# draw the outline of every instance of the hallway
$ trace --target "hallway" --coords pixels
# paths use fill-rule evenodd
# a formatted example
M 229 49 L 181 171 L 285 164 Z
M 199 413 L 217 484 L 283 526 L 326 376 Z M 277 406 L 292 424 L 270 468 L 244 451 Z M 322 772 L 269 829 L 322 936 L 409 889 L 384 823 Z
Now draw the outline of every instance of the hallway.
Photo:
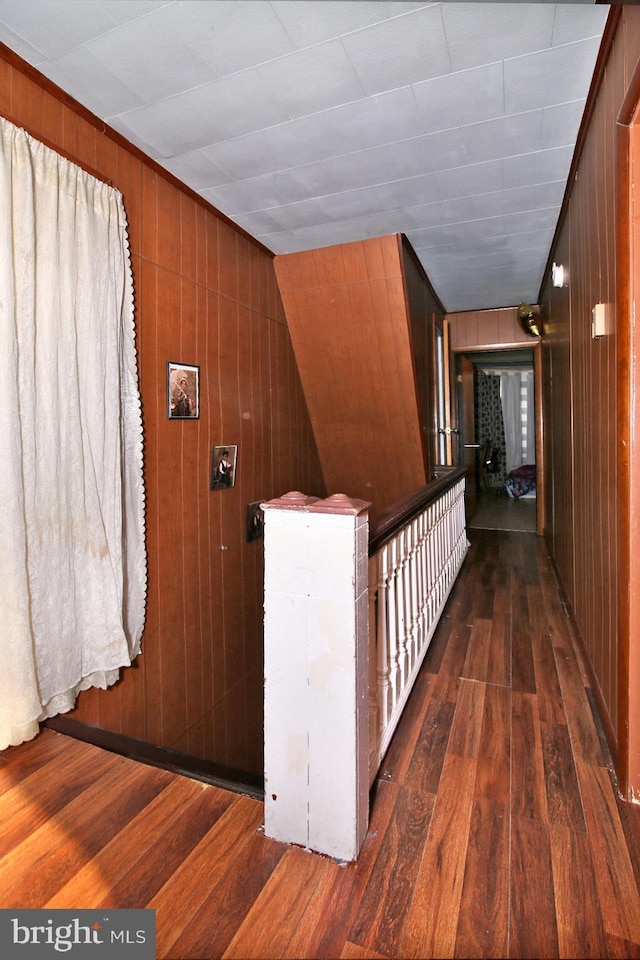
M 470 529 L 499 530 L 517 532 L 527 532 L 536 533 L 537 502 L 536 498 L 512 499 L 505 493 L 498 494 L 489 492 L 480 492 L 478 499 L 477 509 L 469 523 Z
M 370 829 L 357 864 L 344 864 L 266 839 L 261 831 L 262 803 L 119 757 L 47 730 L 35 740 L 0 754 L 0 907 L 151 907 L 157 910 L 157 958 L 241 958 L 640 957 L 640 808 L 619 803 L 612 785 L 609 758 L 595 715 L 593 696 L 574 648 L 543 541 L 533 534 L 470 529 L 471 548 L 429 650 L 409 704 L 373 787 Z

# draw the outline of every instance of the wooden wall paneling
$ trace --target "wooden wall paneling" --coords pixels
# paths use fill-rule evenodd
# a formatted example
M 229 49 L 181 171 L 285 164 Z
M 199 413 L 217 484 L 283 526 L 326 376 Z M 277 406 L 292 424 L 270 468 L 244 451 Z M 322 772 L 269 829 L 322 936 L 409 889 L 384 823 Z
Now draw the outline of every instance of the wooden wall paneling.
M 623 468 L 628 444 L 625 439 L 630 413 L 623 398 L 616 409 L 616 384 L 624 395 L 630 355 L 624 315 L 628 304 L 626 252 L 627 239 L 616 223 L 626 216 L 626 199 L 619 180 L 625 176 L 624 164 L 617 169 L 621 141 L 612 136 L 621 107 L 625 108 L 640 52 L 640 20 L 637 8 L 624 4 L 616 26 L 589 119 L 561 225 L 552 250 L 553 259 L 568 266 L 569 291 L 548 291 L 550 306 L 560 308 L 561 324 L 551 323 L 548 357 L 554 395 L 548 389 L 545 425 L 552 452 L 553 501 L 548 530 L 554 559 L 584 644 L 596 694 L 614 750 L 619 742 L 618 776 L 624 791 L 628 774 L 626 748 L 629 718 L 625 709 L 630 666 L 625 649 L 628 631 L 624 583 L 631 574 L 625 566 L 626 549 L 618 537 L 628 537 L 634 514 L 624 507 L 626 477 Z M 593 341 L 590 331 L 591 308 L 599 302 L 608 304 L 607 331 L 603 340 Z M 571 386 L 568 390 L 560 386 L 562 379 Z M 620 304 L 622 315 L 618 317 L 616 303 Z
M 310 409 L 326 483 L 330 492 L 345 492 L 374 502 L 373 510 L 381 509 L 426 482 L 419 409 L 414 388 L 407 391 L 407 384 L 415 385 L 407 308 L 403 288 L 399 237 L 392 236 L 276 258 L 275 264 L 305 392 Z M 395 461 L 391 474 L 380 452 L 387 450 Z M 342 456 L 344 449 L 351 451 L 351 457 Z
M 148 584 L 148 599 L 142 656 L 111 691 L 87 691 L 80 696 L 72 718 L 161 745 L 203 751 L 203 760 L 255 763 L 254 773 L 261 770 L 261 543 L 245 545 L 245 505 L 249 500 L 272 497 L 305 484 L 321 495 L 325 491 L 320 466 L 270 254 L 159 167 L 26 65 L 7 49 L 0 50 L 0 107 L 32 132 L 108 181 L 123 193 L 129 228 L 136 310 L 136 332 L 144 424 Z M 200 365 L 200 420 L 171 422 L 166 418 L 166 364 L 169 359 Z M 209 490 L 211 446 L 218 442 L 239 443 L 237 487 L 219 494 Z
M 122 194 L 127 218 L 129 246 L 132 255 L 139 255 L 141 251 L 142 240 L 141 236 L 142 220 L 141 208 L 142 200 L 142 164 L 140 160 L 118 144 L 117 148 L 116 169 L 112 180 Z M 138 272 L 134 271 L 134 284 Z
M 238 239 L 236 233 L 228 224 L 222 222 L 218 223 L 218 256 L 219 274 L 218 281 L 221 294 L 236 302 L 238 301 L 239 266 L 238 259 Z
M 0 101 L 4 106 L 4 108 L 8 114 L 12 113 L 13 92 L 12 92 L 14 76 L 14 72 L 10 64 L 0 58 Z
M 62 148 L 66 150 L 66 145 L 64 141 L 64 120 L 65 110 L 63 105 L 45 89 L 36 85 L 26 76 L 14 69 L 12 75 L 10 112 L 14 118 L 31 131 L 34 136 L 41 136 L 55 143 L 59 143 Z
M 338 246 L 341 256 L 344 272 L 340 272 L 333 280 L 333 284 L 350 283 L 367 283 L 368 279 L 379 280 L 388 275 L 383 250 L 384 240 L 380 237 L 366 243 L 362 241 L 358 243 L 343 243 Z M 319 257 L 332 256 L 325 250 L 316 250 L 313 261 L 317 263 Z M 320 286 L 317 274 L 316 267 L 316 284 Z M 369 270 L 373 271 L 370 275 Z
M 638 604 L 637 551 L 639 516 L 637 508 L 639 484 L 638 479 L 636 426 L 640 399 L 637 382 L 637 337 L 633 314 L 640 284 L 637 255 L 640 217 L 637 196 L 637 172 L 640 153 L 640 126 L 638 122 L 638 105 L 640 98 L 640 69 L 636 60 L 635 71 L 630 75 L 628 89 L 618 115 L 617 145 L 618 151 L 618 253 L 619 267 L 617 296 L 619 349 L 618 359 L 619 483 L 618 513 L 620 528 L 620 538 L 618 543 L 620 632 L 619 646 L 618 773 L 622 795 L 628 798 L 640 797 L 640 706 L 637 693 L 640 683 L 640 650 L 638 646 L 639 608 Z
M 402 449 L 406 462 L 410 492 L 428 481 L 428 476 L 423 454 L 422 427 L 415 384 L 415 378 L 410 336 L 410 319 L 407 312 L 403 285 L 399 277 L 397 280 L 387 280 L 387 287 L 390 312 L 388 322 L 390 329 L 395 332 L 394 345 L 395 343 L 397 385 L 399 405 L 405 420 L 405 435 Z M 396 320 L 403 316 L 402 325 Z
M 435 351 L 435 319 L 433 310 L 436 306 L 435 298 L 431 296 L 424 274 L 408 248 L 402 243 L 401 251 L 407 309 L 409 320 L 409 331 L 413 364 L 413 376 L 415 381 L 421 429 L 422 450 L 426 476 L 431 476 L 435 457 L 434 419 Z
M 478 327 L 482 329 L 477 335 L 481 338 L 480 342 L 493 343 L 507 343 L 512 339 L 513 325 L 511 318 L 506 319 L 500 310 L 491 310 L 478 317 Z
M 206 484 L 207 474 L 201 469 L 200 438 L 204 422 L 201 411 L 198 420 L 181 422 L 181 481 L 177 493 L 182 499 L 182 586 L 184 597 L 184 651 L 184 658 L 186 705 L 186 730 L 196 723 L 203 711 L 203 700 L 201 670 L 201 638 L 199 618 L 201 581 L 200 574 L 198 487 Z M 184 360 L 198 365 L 202 374 L 204 356 L 204 330 L 201 338 L 197 322 L 198 292 L 195 283 L 183 275 L 181 284 L 180 327 L 180 355 Z
M 197 246 L 198 239 L 197 232 L 197 212 L 198 206 L 192 198 L 184 194 L 179 194 L 179 222 L 180 226 L 179 241 L 179 251 L 180 255 L 179 270 L 184 279 L 195 283 L 198 279 Z M 194 319 L 198 315 L 194 313 Z

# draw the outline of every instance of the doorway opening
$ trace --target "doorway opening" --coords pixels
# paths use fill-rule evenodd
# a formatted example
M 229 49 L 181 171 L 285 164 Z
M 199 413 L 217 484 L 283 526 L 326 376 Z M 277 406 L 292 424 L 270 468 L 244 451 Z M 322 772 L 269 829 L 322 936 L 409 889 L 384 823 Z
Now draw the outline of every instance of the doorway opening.
M 537 459 L 535 365 L 536 351 L 532 348 L 465 350 L 456 354 L 456 398 L 458 411 L 460 462 L 467 465 L 467 484 L 469 491 L 468 527 L 475 528 L 536 532 L 538 528 L 538 470 Z M 472 388 L 468 384 L 470 369 L 472 373 Z

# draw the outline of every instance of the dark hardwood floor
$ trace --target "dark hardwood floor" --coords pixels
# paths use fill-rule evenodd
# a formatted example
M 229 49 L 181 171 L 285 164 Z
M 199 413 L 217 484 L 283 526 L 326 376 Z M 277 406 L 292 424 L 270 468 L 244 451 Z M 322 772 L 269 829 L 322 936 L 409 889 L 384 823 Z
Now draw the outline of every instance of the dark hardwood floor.
M 542 541 L 533 534 L 470 530 L 471 548 L 373 790 L 370 828 L 357 864 L 345 864 L 267 839 L 261 829 L 263 811 L 261 802 L 129 760 L 46 729 L 33 741 L 0 754 L 0 907 L 153 908 L 157 911 L 157 958 L 247 958 L 640 957 L 640 808 L 619 802 L 613 785 L 610 760 Z

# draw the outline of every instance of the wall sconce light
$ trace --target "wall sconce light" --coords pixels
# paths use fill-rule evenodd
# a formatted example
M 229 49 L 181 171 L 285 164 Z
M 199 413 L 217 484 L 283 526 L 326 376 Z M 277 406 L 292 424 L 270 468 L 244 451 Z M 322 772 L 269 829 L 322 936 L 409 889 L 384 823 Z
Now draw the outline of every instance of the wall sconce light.
M 541 332 L 541 322 L 539 314 L 533 311 L 533 308 L 527 303 L 523 302 L 519 304 L 517 314 L 519 322 L 525 334 L 534 337 L 539 337 Z
M 552 266 L 552 283 L 554 287 L 560 288 L 565 285 L 565 270 L 563 265 L 554 262 Z
M 600 339 L 605 336 L 606 330 L 606 303 L 597 303 L 592 310 L 592 339 Z

